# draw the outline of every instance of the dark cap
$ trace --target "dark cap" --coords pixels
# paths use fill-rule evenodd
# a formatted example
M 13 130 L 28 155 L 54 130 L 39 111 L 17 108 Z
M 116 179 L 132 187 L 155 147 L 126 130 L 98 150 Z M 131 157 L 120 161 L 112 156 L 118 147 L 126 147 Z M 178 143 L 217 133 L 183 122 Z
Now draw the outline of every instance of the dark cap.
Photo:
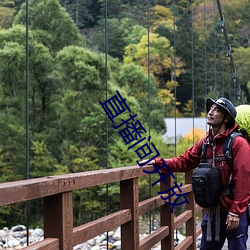
M 234 105 L 227 99 L 223 97 L 221 97 L 221 98 L 213 100 L 214 99 L 208 98 L 206 101 L 206 105 L 207 113 L 208 113 L 212 105 L 215 104 L 227 111 L 232 117 L 235 120 L 237 112 Z

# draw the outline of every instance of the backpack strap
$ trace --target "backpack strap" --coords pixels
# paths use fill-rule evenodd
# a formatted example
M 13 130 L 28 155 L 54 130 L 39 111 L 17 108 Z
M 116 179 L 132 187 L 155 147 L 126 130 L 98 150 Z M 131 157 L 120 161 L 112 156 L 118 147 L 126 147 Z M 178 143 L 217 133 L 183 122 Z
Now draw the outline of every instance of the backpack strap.
M 200 157 L 200 162 L 207 162 L 205 161 L 206 159 L 207 144 L 206 143 L 202 142 L 202 151 Z
M 233 166 L 233 162 L 232 149 L 232 144 L 234 139 L 238 136 L 242 136 L 242 134 L 238 132 L 234 132 L 230 134 L 227 138 L 223 146 L 223 153 L 225 157 L 225 159 L 227 162 L 231 170 L 232 170 Z
M 234 139 L 238 136 L 242 136 L 242 134 L 238 132 L 232 132 L 227 138 L 223 146 L 223 152 L 225 159 L 227 162 L 232 172 L 233 168 L 233 163 L 232 148 L 232 144 Z M 234 185 L 232 179 L 232 173 L 228 184 L 227 185 L 226 190 L 225 188 L 224 194 L 226 194 L 232 201 L 234 198 Z

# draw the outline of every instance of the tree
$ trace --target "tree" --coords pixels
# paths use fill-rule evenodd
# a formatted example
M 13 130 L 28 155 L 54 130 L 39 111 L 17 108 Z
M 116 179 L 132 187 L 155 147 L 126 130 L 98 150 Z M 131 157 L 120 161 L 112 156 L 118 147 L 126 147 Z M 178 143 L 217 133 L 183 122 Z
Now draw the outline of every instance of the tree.
M 173 13 L 170 8 L 168 8 L 162 5 L 155 5 L 157 6 L 153 6 L 150 13 L 150 23 L 151 23 L 150 27 L 153 31 L 157 33 L 156 30 L 158 28 L 161 26 L 171 30 L 175 29 L 174 28 L 174 22 Z
M 49 105 L 51 93 L 55 90 L 51 82 L 50 76 L 52 69 L 52 58 L 49 49 L 35 39 L 34 32 L 30 31 L 29 46 L 29 84 L 31 89 L 30 93 L 31 103 L 31 124 L 37 131 L 41 131 L 45 123 L 47 122 L 45 114 Z M 5 45 L 2 49 L 2 61 L 1 59 L 2 65 L 1 69 L 2 73 L 2 81 L 5 87 L 5 94 L 9 96 L 18 96 L 20 97 L 25 96 L 25 66 L 26 68 L 25 59 L 25 29 L 23 26 L 15 25 L 12 29 L 0 32 L 0 39 Z M 23 110 L 24 108 L 23 102 L 19 102 L 12 105 L 22 105 L 19 110 Z M 16 92 L 22 94 L 19 96 Z
M 160 87 L 164 86 L 165 82 L 171 79 L 172 77 L 174 65 L 173 58 L 173 48 L 165 37 L 160 37 L 158 34 L 152 33 L 149 36 L 150 41 L 148 42 L 148 36 L 142 36 L 140 42 L 136 44 L 132 44 L 128 45 L 125 49 L 124 64 L 128 63 L 133 62 L 142 66 L 145 72 L 147 72 L 149 66 L 150 68 L 150 73 L 154 74 Z M 176 74 L 177 76 L 182 72 L 183 64 L 180 59 L 177 65 L 178 65 L 176 69 Z M 150 42 L 150 47 L 148 52 L 148 44 Z M 148 63 L 148 55 L 150 60 Z
M 244 100 L 242 101 L 246 101 L 247 104 L 250 100 L 249 96 L 250 90 L 249 86 L 250 82 L 250 77 L 249 66 L 250 68 L 248 57 L 249 59 L 250 53 L 250 48 L 246 48 L 240 47 L 236 49 L 234 54 L 235 56 L 235 62 L 238 74 L 240 77 L 238 80 L 237 84 L 239 84 L 240 83 L 243 90 L 246 95 L 247 96 L 243 98 L 246 99 L 248 100 Z
M 66 46 L 73 45 L 84 45 L 84 41 L 73 21 L 69 15 L 63 7 L 59 4 L 58 0 L 42 0 L 38 2 L 34 0 L 30 0 L 29 3 L 29 18 L 30 22 L 29 26 L 30 30 L 36 31 L 36 39 L 54 52 L 58 51 Z M 19 24 L 26 25 L 26 8 L 24 3 L 16 16 L 14 21 L 14 25 Z
M 14 17 L 14 12 L 16 11 L 12 8 L 5 7 L 1 7 L 1 4 L 0 7 L 0 30 L 1 28 L 6 29 L 10 27 L 11 27 Z
M 146 125 L 148 122 L 148 104 L 150 98 L 150 122 L 152 127 L 157 131 L 163 132 L 165 128 L 164 119 L 163 121 L 164 113 L 164 107 L 163 103 L 158 94 L 158 90 L 154 76 L 150 74 L 150 79 L 148 79 L 148 75 L 144 73 L 141 66 L 133 63 L 129 63 L 131 64 L 126 64 L 121 67 L 119 74 L 117 78 L 117 82 L 121 87 L 125 88 L 128 95 L 132 96 L 140 103 L 139 112 L 142 117 L 141 121 Z M 150 84 L 150 86 L 147 85 Z
M 62 5 L 67 9 L 75 23 L 77 27 L 85 32 L 90 28 L 91 28 L 97 24 L 99 19 L 100 19 L 100 10 L 101 6 L 98 0 L 87 0 L 83 1 L 75 0 L 61 0 Z

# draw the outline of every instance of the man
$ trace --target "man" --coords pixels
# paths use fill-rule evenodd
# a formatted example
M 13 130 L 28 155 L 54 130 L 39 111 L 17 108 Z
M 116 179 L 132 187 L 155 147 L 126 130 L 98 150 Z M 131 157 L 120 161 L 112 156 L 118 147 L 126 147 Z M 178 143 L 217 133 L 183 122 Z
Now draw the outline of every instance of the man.
M 184 172 L 189 171 L 197 167 L 200 162 L 200 158 L 202 150 L 202 144 L 207 143 L 206 159 L 215 165 L 214 166 L 221 169 L 221 185 L 225 191 L 230 180 L 231 175 L 234 188 L 233 197 L 231 200 L 226 192 L 223 193 L 220 198 L 220 234 L 219 241 L 215 241 L 215 215 L 214 211 L 210 212 L 212 227 L 212 241 L 207 241 L 207 230 L 208 214 L 207 212 L 202 221 L 202 231 L 201 250 L 221 250 L 227 237 L 228 241 L 228 250 L 243 250 L 247 249 L 246 243 L 248 235 L 248 226 L 247 207 L 250 200 L 250 147 L 248 142 L 240 136 L 235 137 L 232 145 L 233 165 L 232 172 L 227 162 L 223 159 L 223 146 L 226 139 L 231 133 L 238 130 L 238 126 L 235 122 L 236 114 L 236 110 L 233 104 L 227 99 L 222 97 L 216 100 L 207 99 L 206 103 L 207 115 L 207 124 L 211 126 L 205 137 L 194 145 L 185 151 L 183 155 L 170 159 L 164 159 L 168 166 L 172 172 Z M 161 158 L 156 158 L 150 162 L 157 166 L 161 166 L 162 162 Z M 162 172 L 168 173 L 167 168 L 162 168 Z M 221 158 L 224 160 L 215 161 L 216 158 Z

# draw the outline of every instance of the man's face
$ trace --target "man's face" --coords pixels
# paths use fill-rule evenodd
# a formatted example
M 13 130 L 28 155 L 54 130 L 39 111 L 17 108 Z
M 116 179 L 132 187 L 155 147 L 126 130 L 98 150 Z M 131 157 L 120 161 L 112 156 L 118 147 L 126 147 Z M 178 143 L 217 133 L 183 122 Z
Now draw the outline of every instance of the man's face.
M 215 104 L 213 104 L 210 109 L 208 113 L 207 114 L 207 124 L 215 128 L 215 127 L 219 127 L 224 121 L 225 117 L 224 110 L 222 108 Z

